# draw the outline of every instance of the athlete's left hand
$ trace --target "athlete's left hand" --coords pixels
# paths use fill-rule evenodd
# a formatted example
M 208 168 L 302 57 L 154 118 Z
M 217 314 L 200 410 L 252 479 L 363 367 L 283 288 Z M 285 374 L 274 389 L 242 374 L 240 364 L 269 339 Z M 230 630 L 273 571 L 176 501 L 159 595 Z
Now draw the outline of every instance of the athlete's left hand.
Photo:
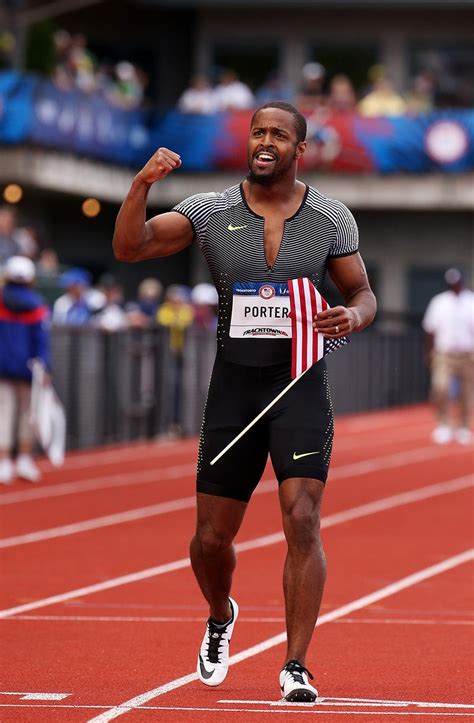
M 336 339 L 349 334 L 356 329 L 358 324 L 357 313 L 355 309 L 342 306 L 336 306 L 321 312 L 314 317 L 313 324 L 314 332 L 322 333 L 325 337 Z

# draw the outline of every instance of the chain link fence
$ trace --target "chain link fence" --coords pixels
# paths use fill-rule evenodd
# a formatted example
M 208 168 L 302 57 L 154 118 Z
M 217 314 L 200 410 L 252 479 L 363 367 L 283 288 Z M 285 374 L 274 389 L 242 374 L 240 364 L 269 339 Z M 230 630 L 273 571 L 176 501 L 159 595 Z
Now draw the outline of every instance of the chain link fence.
M 93 328 L 53 328 L 54 384 L 65 407 L 68 423 L 67 447 L 71 449 L 178 434 L 189 436 L 198 435 L 216 348 L 214 334 L 192 328 L 188 331 L 182 356 L 170 352 L 168 331 L 162 327 L 146 330 L 131 330 L 109 333 Z M 335 413 L 359 412 L 419 402 L 427 399 L 428 373 L 423 363 L 423 337 L 419 330 L 388 332 L 373 329 L 354 336 L 348 346 L 327 357 Z

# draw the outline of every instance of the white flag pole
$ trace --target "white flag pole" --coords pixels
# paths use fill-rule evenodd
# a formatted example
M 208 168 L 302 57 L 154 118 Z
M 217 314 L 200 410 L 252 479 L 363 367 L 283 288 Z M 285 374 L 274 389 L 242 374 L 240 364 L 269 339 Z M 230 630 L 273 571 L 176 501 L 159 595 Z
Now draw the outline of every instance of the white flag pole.
M 258 422 L 269 409 L 281 399 L 284 395 L 311 367 L 309 366 L 298 376 L 293 379 L 251 422 L 209 463 L 212 467 L 226 452 Z

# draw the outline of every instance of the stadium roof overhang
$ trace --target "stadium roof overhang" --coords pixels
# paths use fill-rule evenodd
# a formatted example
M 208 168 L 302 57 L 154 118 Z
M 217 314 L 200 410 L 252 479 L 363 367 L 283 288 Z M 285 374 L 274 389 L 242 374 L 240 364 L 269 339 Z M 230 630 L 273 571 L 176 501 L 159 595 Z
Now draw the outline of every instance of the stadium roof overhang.
M 369 209 L 438 210 L 457 211 L 474 209 L 474 173 L 452 174 L 435 173 L 422 175 L 394 174 L 382 177 L 375 174 L 366 174 L 355 177 L 351 174 L 307 173 L 302 179 L 310 184 L 320 188 L 326 195 L 340 199 L 354 209 Z M 77 157 L 59 152 L 25 148 L 0 148 L 0 184 L 15 182 L 22 186 L 75 196 L 94 196 L 104 202 L 119 204 L 123 201 L 135 174 L 133 170 Z M 155 208 L 169 208 L 184 198 L 196 193 L 223 189 L 240 181 L 241 175 L 225 173 L 191 174 L 179 173 L 151 189 L 149 205 Z

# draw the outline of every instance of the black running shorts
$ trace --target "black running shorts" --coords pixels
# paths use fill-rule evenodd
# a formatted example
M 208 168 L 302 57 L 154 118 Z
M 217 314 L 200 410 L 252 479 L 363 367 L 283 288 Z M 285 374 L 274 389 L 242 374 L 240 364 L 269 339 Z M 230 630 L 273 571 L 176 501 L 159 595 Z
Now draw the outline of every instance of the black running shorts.
M 333 432 L 333 414 L 325 360 L 319 361 L 221 458 L 212 467 L 209 462 L 292 381 L 289 367 L 287 363 L 272 366 L 252 367 L 230 363 L 217 356 L 213 370 L 203 419 L 198 460 L 197 491 L 248 502 L 263 473 L 269 453 L 279 483 L 288 478 L 305 477 L 326 481 L 332 448 Z

